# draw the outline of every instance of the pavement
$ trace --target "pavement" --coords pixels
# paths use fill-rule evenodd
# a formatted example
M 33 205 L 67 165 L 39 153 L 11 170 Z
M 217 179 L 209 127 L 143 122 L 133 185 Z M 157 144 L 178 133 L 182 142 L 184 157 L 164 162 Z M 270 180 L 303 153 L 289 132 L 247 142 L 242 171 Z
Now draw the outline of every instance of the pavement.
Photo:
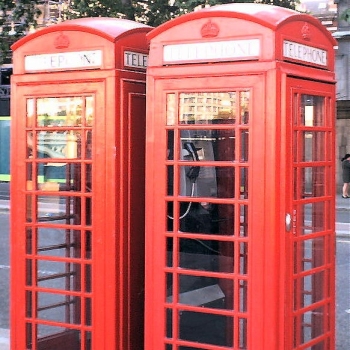
M 350 217 L 350 199 L 342 198 L 342 196 L 338 194 L 336 197 L 336 211 L 343 211 L 349 215 Z M 341 236 L 350 237 L 350 222 L 345 222 L 347 223 L 341 222 L 336 222 L 336 232 L 337 236 Z
M 336 233 L 337 237 L 350 238 L 350 222 L 345 223 L 343 222 L 336 222 Z M 10 350 L 10 331 L 7 329 L 0 329 L 0 350 Z M 350 199 L 345 199 L 340 196 L 342 195 L 337 195 L 336 200 L 336 211 L 344 211 L 350 215 Z M 9 200 L 0 200 L 0 211 L 9 211 Z
M 10 340 L 9 333 L 10 333 L 8 329 L 1 329 L 0 327 L 0 350 L 9 350 L 10 348 Z

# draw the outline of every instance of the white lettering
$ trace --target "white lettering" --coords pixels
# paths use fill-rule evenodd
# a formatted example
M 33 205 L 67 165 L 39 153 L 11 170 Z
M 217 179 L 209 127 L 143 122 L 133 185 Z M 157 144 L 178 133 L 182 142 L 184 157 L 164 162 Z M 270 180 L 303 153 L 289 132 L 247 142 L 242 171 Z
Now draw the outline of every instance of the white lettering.
M 245 60 L 258 58 L 260 54 L 260 39 L 250 39 L 248 40 L 237 40 L 227 41 L 207 42 L 201 43 L 179 44 L 165 45 L 163 52 L 163 60 L 167 63 L 171 63 L 193 61 L 224 60 Z
M 125 51 L 124 54 L 124 66 L 129 67 L 135 68 L 139 68 L 146 69 L 147 67 L 148 59 L 148 55 L 147 55 L 140 53 L 128 51 Z
M 328 62 L 327 55 L 327 51 L 313 47 L 285 40 L 283 44 L 283 57 L 301 61 L 323 66 L 327 66 Z
M 102 50 L 95 50 L 93 51 L 65 52 L 61 53 L 46 54 L 34 55 L 30 55 L 25 57 L 25 71 L 46 71 L 55 70 L 96 68 L 100 68 L 102 65 Z

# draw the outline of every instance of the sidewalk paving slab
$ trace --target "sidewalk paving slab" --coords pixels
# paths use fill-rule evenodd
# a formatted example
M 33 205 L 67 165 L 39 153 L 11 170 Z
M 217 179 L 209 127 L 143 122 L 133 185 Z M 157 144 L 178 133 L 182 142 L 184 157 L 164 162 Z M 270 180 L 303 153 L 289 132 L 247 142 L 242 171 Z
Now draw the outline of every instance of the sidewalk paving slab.
M 0 328 L 0 350 L 9 350 L 10 348 L 10 333 L 9 329 L 6 329 Z

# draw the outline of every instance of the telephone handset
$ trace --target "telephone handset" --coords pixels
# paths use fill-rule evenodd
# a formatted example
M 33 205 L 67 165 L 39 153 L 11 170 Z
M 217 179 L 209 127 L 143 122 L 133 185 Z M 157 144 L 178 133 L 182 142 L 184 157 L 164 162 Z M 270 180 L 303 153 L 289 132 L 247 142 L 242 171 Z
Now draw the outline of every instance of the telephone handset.
M 197 151 L 197 150 L 193 142 L 184 142 L 183 147 L 187 150 L 194 161 L 199 161 L 199 157 Z M 195 183 L 199 175 L 200 169 L 200 167 L 198 166 L 191 166 L 187 172 L 186 175 L 192 183 Z

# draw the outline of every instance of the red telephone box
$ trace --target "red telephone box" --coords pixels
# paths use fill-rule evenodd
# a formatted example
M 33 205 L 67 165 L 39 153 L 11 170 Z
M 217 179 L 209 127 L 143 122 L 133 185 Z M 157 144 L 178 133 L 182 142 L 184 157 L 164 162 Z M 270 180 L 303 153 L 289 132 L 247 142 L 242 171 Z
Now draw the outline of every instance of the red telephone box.
M 143 345 L 144 263 L 144 187 L 145 83 L 148 48 L 145 35 L 152 28 L 128 20 L 105 18 L 87 18 L 69 21 L 43 29 L 24 38 L 13 45 L 14 74 L 12 78 L 11 217 L 11 350 L 141 349 Z
M 334 40 L 329 32 L 313 17 L 280 7 L 247 3 L 216 6 L 185 15 L 155 28 L 147 36 L 150 41 L 150 53 L 147 74 L 146 201 L 146 331 L 145 350 L 165 349 L 170 350 L 229 350 L 334 349 L 334 212 L 334 131 L 335 109 Z

